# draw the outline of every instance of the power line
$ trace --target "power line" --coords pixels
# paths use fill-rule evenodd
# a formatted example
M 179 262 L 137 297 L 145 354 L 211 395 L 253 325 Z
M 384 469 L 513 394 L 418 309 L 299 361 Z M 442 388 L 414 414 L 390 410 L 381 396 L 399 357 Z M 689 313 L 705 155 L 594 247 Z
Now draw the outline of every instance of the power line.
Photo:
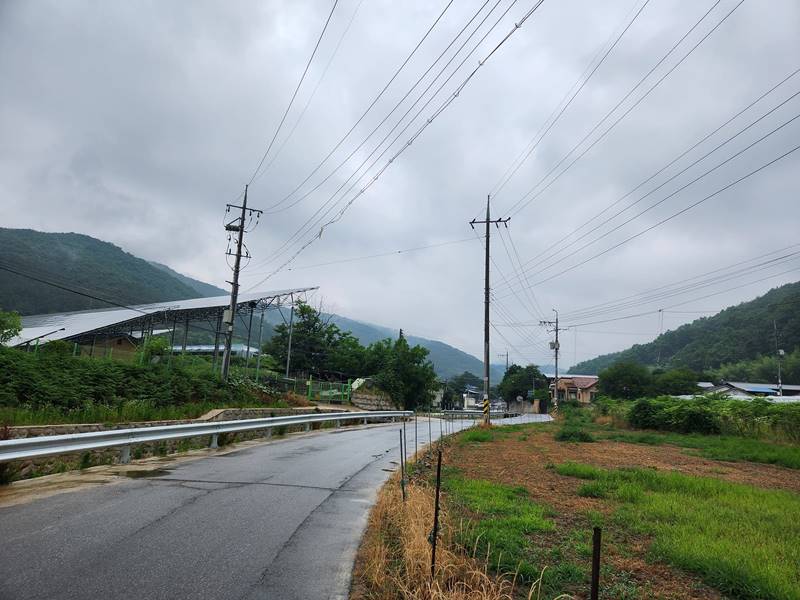
M 800 251 L 798 251 L 722 275 L 703 280 L 702 279 L 694 283 L 652 294 L 641 294 L 638 300 L 619 303 L 594 310 L 575 311 L 568 316 L 572 319 L 583 319 L 616 312 L 634 307 L 661 301 L 688 293 L 700 289 L 709 287 L 758 272 L 768 270 L 778 265 L 786 263 L 800 256 Z
M 601 48 L 578 79 L 572 86 L 539 129 L 526 147 L 493 188 L 489 195 L 496 198 L 506 185 L 540 144 L 545 137 L 572 103 L 640 15 L 650 0 L 645 0 L 622 30 L 604 52 Z M 571 97 L 570 92 L 578 85 Z
M 712 198 L 727 190 L 790 155 L 800 148 L 800 144 L 793 147 L 793 148 L 726 185 L 675 213 L 661 220 L 639 232 L 604 250 L 556 274 L 536 283 L 540 284 L 551 280 L 573 270 L 578 267 L 607 253 L 635 239 L 694 208 Z
M 456 239 L 438 243 L 372 254 L 335 260 L 319 263 L 286 268 L 287 271 L 292 271 L 309 269 L 339 264 L 384 257 L 395 256 L 406 253 L 414 252 L 442 247 L 472 241 L 474 238 L 468 238 Z M 251 272 L 249 275 L 259 275 L 264 273 Z
M 288 134 L 283 140 L 278 148 L 263 170 L 257 175 L 256 180 L 267 172 L 292 137 L 307 111 L 337 54 L 359 11 L 364 0 L 359 0 L 351 16 L 323 70 L 306 102 Z
M 615 121 L 594 141 L 548 183 L 533 196 L 533 192 L 599 128 L 616 110 L 672 53 L 694 30 L 718 4 L 722 0 L 717 0 L 712 6 L 673 46 L 629 92 L 566 154 L 527 192 L 508 210 L 512 215 L 519 212 L 537 198 L 610 132 L 621 121 L 629 114 L 704 42 L 722 25 L 745 0 L 741 0 L 674 65 L 665 73 Z
M 777 277 L 800 270 L 800 266 L 790 269 L 739 285 L 696 298 L 694 298 L 666 307 L 670 308 L 684 305 L 693 302 L 706 299 L 718 295 L 739 289 Z M 582 327 L 586 325 L 591 325 L 630 319 L 637 318 L 642 316 L 655 314 L 665 309 L 657 309 L 619 317 L 583 323 L 573 324 L 569 326 L 574 327 Z
M 256 169 L 247 184 L 252 184 L 259 172 L 277 137 L 293 104 L 296 97 L 308 71 L 319 46 L 330 22 L 339 0 L 334 0 L 333 5 L 327 18 L 309 59 L 286 108 L 273 136 Z
M 287 266 L 303 251 L 321 237 L 322 234 L 327 227 L 339 221 L 347 210 L 380 176 L 422 133 L 459 95 L 472 79 L 478 71 L 510 38 L 530 17 L 545 0 L 539 0 L 519 21 L 515 23 L 513 28 L 478 64 L 455 90 L 421 126 L 412 136 L 364 186 L 340 209 L 338 213 L 321 227 L 318 233 L 304 244 L 286 261 L 269 275 L 262 282 Z
M 362 169 L 398 128 L 413 109 L 425 96 L 472 38 L 480 29 L 502 0 L 498 0 L 487 13 L 443 67 L 439 71 L 406 111 L 356 168 L 298 229 L 274 252 L 268 262 L 272 262 L 287 252 L 295 240 L 310 232 L 329 215 L 332 210 L 350 193 L 369 170 L 374 167 L 436 97 L 469 57 L 473 54 L 488 35 L 504 17 L 517 0 L 513 0 L 501 16 L 424 104 L 371 164 L 359 175 Z M 450 43 L 393 109 L 343 161 L 321 181 L 286 208 L 293 206 L 307 197 L 322 185 L 358 151 L 402 103 L 444 55 L 471 23 L 474 17 Z M 352 179 L 352 183 L 343 193 L 342 191 Z M 413 142 L 414 136 L 406 145 Z M 480 8 L 475 17 L 482 12 Z M 395 155 L 386 166 L 394 160 Z M 341 191 L 341 197 L 336 201 Z M 368 182 L 368 187 L 373 182 Z M 405 146 L 397 154 L 404 150 Z
M 698 141 L 678 155 L 629 191 L 561 238 L 527 261 L 526 266 L 558 246 L 559 252 L 577 243 L 574 236 L 585 227 L 630 196 L 710 138 L 783 84 L 800 72 L 799 67 L 778 83 L 765 92 L 712 131 L 704 136 Z M 671 177 L 626 208 L 626 210 L 687 170 L 729 142 L 798 95 L 794 94 L 720 144 L 700 158 L 692 162 L 685 168 Z M 573 241 L 565 246 L 559 244 L 573 237 Z M 589 233 L 596 230 L 598 226 L 588 232 Z M 602 223 L 608 223 L 608 219 Z
M 296 187 L 273 205 L 267 208 L 267 212 L 279 212 L 275 210 L 298 191 L 314 176 L 354 131 L 376 104 L 419 49 L 452 4 L 453 0 L 449 0 L 445 7 L 405 59 L 392 75 L 389 80 L 356 121 L 328 153 Z M 334 170 L 323 182 L 325 181 L 343 165 L 337 166 Z M 345 162 L 350 159 L 351 154 Z
M 538 275 L 578 253 L 584 249 L 623 227 L 647 212 L 667 201 L 709 174 L 725 165 L 762 141 L 799 118 L 799 113 L 761 137 L 687 183 L 681 186 L 663 198 L 590 241 L 546 266 L 533 273 L 533 275 Z M 799 147 L 795 148 L 753 171 L 718 190 L 713 194 L 706 197 L 651 227 L 596 255 L 555 275 L 535 283 L 538 285 L 570 271 L 579 266 L 610 251 L 661 224 L 685 212 L 754 174 L 795 151 Z

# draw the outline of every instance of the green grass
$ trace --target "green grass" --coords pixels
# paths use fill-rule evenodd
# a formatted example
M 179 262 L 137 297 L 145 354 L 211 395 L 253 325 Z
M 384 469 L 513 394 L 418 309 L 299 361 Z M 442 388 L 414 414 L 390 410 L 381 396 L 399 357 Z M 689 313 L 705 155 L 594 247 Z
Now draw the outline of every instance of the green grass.
M 614 520 L 619 525 L 634 531 L 654 536 L 650 554 L 676 566 L 699 575 L 709 584 L 729 596 L 749 599 L 800 600 L 800 496 L 788 492 L 764 489 L 707 478 L 643 469 L 606 470 L 575 463 L 565 463 L 556 467 L 557 473 L 590 480 L 580 488 L 587 496 L 614 498 L 619 504 Z
M 800 447 L 775 443 L 746 437 L 690 434 L 613 431 L 602 435 L 602 439 L 631 443 L 654 445 L 670 444 L 696 450 L 698 455 L 709 459 L 738 462 L 745 461 L 777 465 L 794 469 L 800 469 Z
M 471 429 L 461 434 L 460 439 L 464 442 L 482 443 L 492 441 L 494 438 L 493 432 L 489 430 L 479 429 Z
M 444 490 L 452 504 L 466 514 L 469 523 L 462 533 L 461 543 L 469 553 L 475 551 L 478 558 L 483 559 L 488 556 L 489 564 L 503 572 L 518 572 L 523 578 L 534 580 L 539 577 L 541 566 L 535 555 L 535 545 L 532 535 L 538 532 L 553 531 L 554 523 L 546 517 L 547 510 L 542 506 L 530 500 L 526 488 L 493 483 L 488 481 L 467 479 L 459 475 L 451 474 L 444 479 Z M 548 577 L 552 578 L 565 575 L 554 569 Z M 561 565 L 562 571 L 568 565 Z
M 593 435 L 583 429 L 567 424 L 555 434 L 556 441 L 573 442 L 594 442 L 595 440 Z
M 0 407 L 0 423 L 7 423 L 20 426 L 27 425 L 43 425 L 77 423 L 116 423 L 127 422 L 194 419 L 213 409 L 228 408 L 283 408 L 289 406 L 284 402 L 272 403 L 268 405 L 261 402 L 190 402 L 180 405 L 154 406 L 148 402 L 131 401 L 115 407 L 89 403 L 77 409 L 60 409 L 49 405 L 35 409 L 11 407 Z

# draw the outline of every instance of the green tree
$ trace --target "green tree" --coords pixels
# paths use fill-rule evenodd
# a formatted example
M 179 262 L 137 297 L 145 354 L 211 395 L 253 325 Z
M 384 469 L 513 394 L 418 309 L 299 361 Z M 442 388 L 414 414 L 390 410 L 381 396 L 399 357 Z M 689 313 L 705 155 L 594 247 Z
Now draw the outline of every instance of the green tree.
M 636 363 L 618 362 L 599 373 L 598 391 L 602 394 L 613 398 L 630 399 L 642 397 L 649 394 L 653 385 L 653 378 L 649 370 L 645 367 Z
M 544 376 L 536 365 L 529 365 L 524 368 L 516 364 L 512 364 L 505 373 L 503 378 L 497 388 L 499 395 L 507 402 L 515 401 L 517 396 L 528 397 L 528 393 L 533 389 L 537 390 L 546 390 L 548 385 L 547 378 Z
M 292 348 L 291 365 L 293 370 L 320 373 L 329 371 L 336 362 L 334 356 L 343 335 L 336 325 L 325 320 L 320 311 L 304 302 L 298 302 L 295 309 L 292 336 Z M 289 325 L 280 323 L 274 330 L 272 338 L 264 345 L 262 350 L 277 359 L 279 364 L 286 364 L 289 333 Z M 350 344 L 349 339 L 346 344 Z
M 8 312 L 0 311 L 0 343 L 4 344 L 18 335 L 22 328 L 20 315 L 15 312 Z
M 366 349 L 367 358 L 366 363 L 374 374 L 374 380 L 379 387 L 390 395 L 395 404 L 411 411 L 419 406 L 428 406 L 438 385 L 432 363 L 427 359 L 428 350 L 418 345 L 411 347 L 403 336 L 395 341 L 387 339 L 372 344 Z
M 699 391 L 697 384 L 698 379 L 696 374 L 692 371 L 687 369 L 673 369 L 662 373 L 654 374 L 652 390 L 653 395 L 678 395 L 691 394 Z

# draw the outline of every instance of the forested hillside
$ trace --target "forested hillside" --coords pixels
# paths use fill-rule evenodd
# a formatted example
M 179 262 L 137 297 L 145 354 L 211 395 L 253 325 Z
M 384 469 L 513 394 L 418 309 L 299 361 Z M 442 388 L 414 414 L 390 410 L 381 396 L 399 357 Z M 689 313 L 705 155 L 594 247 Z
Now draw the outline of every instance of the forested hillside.
M 717 369 L 722 365 L 752 360 L 775 353 L 774 320 L 777 327 L 779 346 L 789 353 L 800 346 L 800 281 L 771 290 L 767 293 L 751 301 L 727 308 L 713 316 L 699 319 L 663 334 L 650 343 L 635 345 L 623 351 L 600 356 L 573 366 L 570 372 L 594 374 L 618 361 L 631 361 L 646 365 L 656 365 L 660 357 L 660 365 L 670 367 L 684 367 L 699 371 Z
M 185 276 L 160 263 L 143 260 L 110 243 L 77 233 L 47 233 L 30 230 L 0 228 L 0 264 L 28 274 L 122 304 L 136 304 L 223 295 L 229 291 Z M 106 308 L 109 304 L 88 298 L 24 277 L 0 270 L 0 310 L 12 310 L 24 315 Z M 438 377 L 447 378 L 467 371 L 482 375 L 483 364 L 478 358 L 443 342 L 407 335 L 410 345 L 422 345 L 430 351 L 429 359 L 434 363 Z M 326 315 L 344 331 L 350 331 L 364 346 L 388 338 L 397 338 L 398 330 L 362 322 L 337 315 Z M 274 327 L 284 321 L 276 311 L 269 311 L 265 317 L 263 341 L 270 339 Z M 195 329 L 189 335 L 189 343 L 210 343 L 214 337 L 204 329 Z M 502 378 L 503 368 L 492 364 L 492 379 L 497 382 Z M 235 341 L 244 342 L 243 333 L 239 330 Z M 288 310 L 282 316 L 288 320 Z
M 137 304 L 197 297 L 199 293 L 194 288 L 166 272 L 110 243 L 77 233 L 46 233 L 29 230 L 0 228 L 1 265 L 6 266 L 38 278 L 54 282 L 123 304 Z M 108 304 L 53 287 L 0 269 L 0 309 L 16 311 L 23 315 L 107 308 Z

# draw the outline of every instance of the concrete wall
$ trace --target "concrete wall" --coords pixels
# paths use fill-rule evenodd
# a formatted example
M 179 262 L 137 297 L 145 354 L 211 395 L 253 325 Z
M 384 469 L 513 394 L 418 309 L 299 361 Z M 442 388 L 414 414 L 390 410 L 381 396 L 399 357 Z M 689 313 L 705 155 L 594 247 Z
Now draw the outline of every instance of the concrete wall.
M 382 395 L 368 394 L 356 391 L 351 394 L 351 403 L 355 406 L 363 410 L 397 410 L 397 409 L 388 396 Z

